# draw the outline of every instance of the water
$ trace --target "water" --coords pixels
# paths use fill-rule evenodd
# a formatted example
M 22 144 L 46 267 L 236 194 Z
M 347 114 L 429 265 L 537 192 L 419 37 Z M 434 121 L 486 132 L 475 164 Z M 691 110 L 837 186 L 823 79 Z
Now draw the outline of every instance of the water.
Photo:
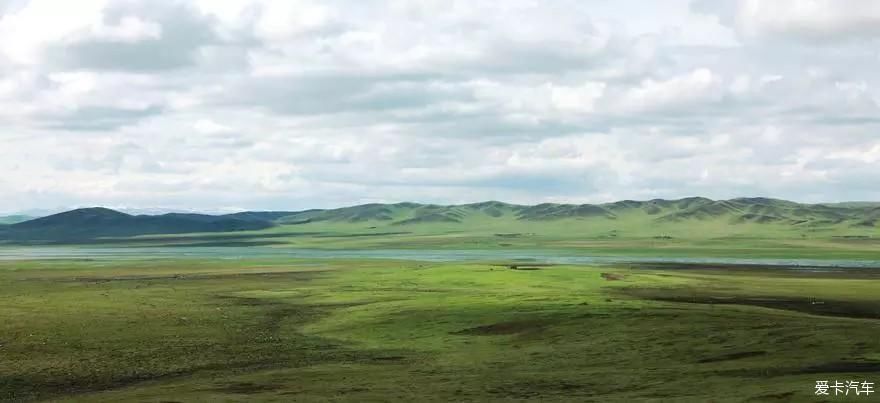
M 319 259 L 387 259 L 438 262 L 484 261 L 508 262 L 515 261 L 538 263 L 567 264 L 650 263 L 729 264 L 789 267 L 803 270 L 837 268 L 880 268 L 880 261 L 870 260 L 768 259 L 730 258 L 594 256 L 585 255 L 569 250 L 488 250 L 404 249 L 340 250 L 306 249 L 266 247 L 152 247 L 147 248 L 129 247 L 85 247 L 63 246 L 42 246 L 38 247 L 0 247 L 0 260 L 90 259 L 95 260 L 127 260 L 200 258 L 239 259 L 274 258 Z

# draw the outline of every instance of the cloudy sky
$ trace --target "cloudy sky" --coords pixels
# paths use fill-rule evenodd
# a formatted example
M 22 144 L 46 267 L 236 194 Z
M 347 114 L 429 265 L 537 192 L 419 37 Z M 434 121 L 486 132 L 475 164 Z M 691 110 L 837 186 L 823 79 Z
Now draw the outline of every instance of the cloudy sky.
M 768 0 L 764 1 L 682 0 L 389 1 L 197 0 L 190 1 L 0 0 L 0 212 L 96 205 L 217 211 L 236 209 L 295 209 L 397 201 L 449 203 L 495 200 L 524 203 L 551 202 L 592 202 L 700 195 L 715 198 L 759 195 L 805 201 L 880 200 L 880 2 L 868 0 Z

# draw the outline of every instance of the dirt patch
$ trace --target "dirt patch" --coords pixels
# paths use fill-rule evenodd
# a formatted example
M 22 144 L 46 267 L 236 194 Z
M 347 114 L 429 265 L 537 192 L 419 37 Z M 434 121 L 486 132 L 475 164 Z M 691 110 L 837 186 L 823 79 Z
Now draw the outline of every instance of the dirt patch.
M 378 356 L 372 358 L 372 361 L 383 362 L 396 362 L 401 361 L 406 359 L 406 357 L 402 356 Z
M 505 267 L 512 270 L 541 270 L 541 269 L 554 266 L 554 264 L 542 263 L 510 263 L 508 264 L 497 264 L 492 266 L 499 267 Z
M 490 336 L 495 335 L 509 335 L 541 330 L 549 324 L 549 321 L 537 320 L 527 320 L 523 321 L 515 321 L 501 322 L 493 324 L 465 329 L 455 332 L 450 334 L 459 335 Z
M 262 322 L 258 331 L 270 335 L 277 333 L 281 328 L 283 323 L 287 320 L 293 320 L 298 324 L 307 322 L 317 314 L 315 310 L 293 305 L 287 307 L 276 309 L 272 309 L 265 313 L 265 318 Z
M 533 380 L 523 382 L 511 383 L 494 387 L 487 389 L 488 393 L 498 396 L 502 396 L 506 398 L 532 400 L 539 400 L 543 397 L 558 396 L 563 395 L 570 399 L 574 396 L 591 395 L 593 391 L 588 385 L 561 380 Z
M 802 374 L 833 373 L 880 373 L 880 362 L 842 361 L 840 362 L 831 362 L 808 367 L 796 372 Z
M 875 303 L 864 301 L 817 300 L 815 299 L 773 296 L 728 296 L 706 295 L 690 289 L 644 289 L 631 288 L 618 291 L 629 296 L 644 299 L 667 302 L 718 305 L 744 305 L 800 312 L 814 315 L 868 319 L 880 319 L 880 303 Z
M 631 269 L 674 271 L 703 271 L 715 274 L 759 274 L 770 277 L 789 277 L 793 276 L 815 278 L 849 278 L 853 279 L 870 278 L 880 278 L 880 267 L 850 267 L 829 265 L 825 266 L 796 265 L 745 263 L 699 263 L 677 262 L 632 262 L 627 265 Z
M 236 382 L 217 387 L 211 390 L 220 392 L 236 394 L 254 394 L 273 391 L 283 388 L 281 385 L 269 384 L 258 384 L 250 382 Z
M 725 371 L 718 371 L 717 374 L 727 376 L 758 378 L 798 375 L 827 374 L 847 374 L 870 373 L 880 373 L 880 362 L 856 361 L 840 361 L 824 363 L 805 367 L 783 367 L 740 369 Z
M 609 281 L 617 281 L 625 279 L 626 276 L 621 274 L 611 273 L 601 273 L 601 277 L 606 280 Z
M 766 351 L 748 351 L 744 352 L 738 352 L 720 355 L 718 356 L 704 358 L 697 361 L 699 363 L 711 363 L 727 361 L 742 359 L 766 355 Z
M 308 271 L 277 271 L 221 273 L 187 274 L 179 274 L 132 276 L 98 277 L 76 277 L 63 279 L 58 281 L 65 282 L 74 282 L 103 283 L 113 281 L 151 281 L 174 280 L 206 280 L 234 278 L 251 278 L 256 277 L 304 281 L 309 281 L 324 274 L 330 270 L 312 270 Z
M 249 297 L 230 295 L 217 295 L 216 298 L 220 300 L 230 302 L 242 306 L 276 306 L 283 305 L 283 303 L 277 300 Z
M 412 232 L 406 231 L 398 231 L 396 232 L 380 232 L 372 233 L 350 234 L 335 234 L 317 235 L 316 238 L 346 238 L 369 237 L 376 237 L 398 235 L 403 235 L 412 234 Z M 375 228 L 374 226 L 370 228 Z
M 792 398 L 796 395 L 796 392 L 785 392 L 783 393 L 768 394 L 759 396 L 749 399 L 751 401 L 756 401 L 777 400 L 788 400 Z

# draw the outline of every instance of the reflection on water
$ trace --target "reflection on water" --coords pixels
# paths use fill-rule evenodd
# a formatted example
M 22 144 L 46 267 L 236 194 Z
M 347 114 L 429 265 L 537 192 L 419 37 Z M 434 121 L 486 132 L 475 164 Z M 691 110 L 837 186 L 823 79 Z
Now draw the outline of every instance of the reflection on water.
M 536 250 L 398 250 L 393 249 L 365 250 L 329 250 L 261 247 L 161 247 L 139 248 L 41 246 L 37 247 L 0 247 L 0 260 L 86 259 L 94 260 L 210 258 L 233 259 L 279 258 L 320 259 L 392 259 L 443 262 L 448 261 L 512 261 L 516 260 L 555 264 L 642 263 L 650 262 L 663 263 L 741 264 L 795 267 L 806 269 L 815 268 L 880 268 L 880 261 L 860 260 L 767 259 L 726 258 L 658 257 L 597 256 L 579 255 L 570 251 Z

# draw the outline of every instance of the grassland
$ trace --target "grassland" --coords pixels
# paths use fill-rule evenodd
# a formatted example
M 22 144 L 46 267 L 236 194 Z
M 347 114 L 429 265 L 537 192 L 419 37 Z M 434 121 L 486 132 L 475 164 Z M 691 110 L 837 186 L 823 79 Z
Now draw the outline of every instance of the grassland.
M 687 198 L 678 200 L 625 201 L 596 205 L 545 204 L 529 206 L 490 202 L 450 206 L 427 205 L 414 203 L 372 204 L 328 210 L 310 210 L 298 212 L 247 212 L 221 216 L 178 214 L 155 216 L 132 216 L 102 208 L 82 209 L 0 228 L 0 244 L 89 244 L 131 246 L 266 246 L 331 249 L 525 249 L 564 250 L 568 253 L 633 256 L 792 257 L 823 259 L 880 259 L 880 205 L 869 203 L 849 203 L 830 205 L 814 205 L 764 198 L 744 198 L 718 201 L 701 198 Z
M 425 223 L 416 225 L 398 226 L 384 222 L 319 222 L 297 225 L 282 225 L 266 230 L 231 233 L 148 236 L 111 240 L 100 240 L 99 244 L 154 246 L 264 246 L 323 249 L 469 249 L 519 250 L 526 249 L 556 250 L 598 256 L 637 256 L 654 257 L 687 256 L 767 258 L 858 259 L 880 260 L 880 230 L 864 228 L 854 231 L 833 229 L 823 232 L 803 233 L 786 225 L 756 224 L 731 225 L 723 220 L 647 225 L 641 217 L 611 220 L 599 218 L 574 219 L 533 223 L 501 218 L 480 219 L 476 217 L 464 223 Z
M 880 380 L 880 340 L 876 337 L 880 315 L 880 273 L 871 270 L 807 272 L 742 267 L 652 266 L 552 266 L 511 268 L 476 262 L 463 264 L 368 260 L 140 260 L 122 261 L 46 261 L 0 262 L 0 401 L 52 400 L 93 402 L 148 401 L 525 401 L 814 401 L 815 380 Z

